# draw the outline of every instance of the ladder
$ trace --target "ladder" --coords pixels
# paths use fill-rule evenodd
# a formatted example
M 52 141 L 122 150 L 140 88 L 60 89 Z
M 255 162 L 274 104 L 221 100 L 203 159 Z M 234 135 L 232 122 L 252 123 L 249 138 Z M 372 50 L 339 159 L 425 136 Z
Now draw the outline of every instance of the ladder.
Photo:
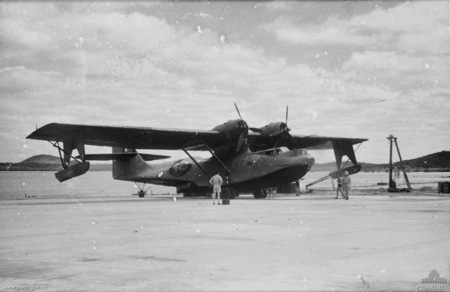
M 342 177 L 345 171 L 347 171 L 350 175 L 353 174 L 358 173 L 361 169 L 361 165 L 355 165 L 357 166 L 353 166 L 341 168 L 341 169 L 330 173 L 326 176 L 318 179 L 317 180 L 310 183 L 305 186 L 308 191 L 310 190 L 308 188 L 313 185 L 319 183 L 328 179 L 328 178 L 337 179 L 338 177 Z

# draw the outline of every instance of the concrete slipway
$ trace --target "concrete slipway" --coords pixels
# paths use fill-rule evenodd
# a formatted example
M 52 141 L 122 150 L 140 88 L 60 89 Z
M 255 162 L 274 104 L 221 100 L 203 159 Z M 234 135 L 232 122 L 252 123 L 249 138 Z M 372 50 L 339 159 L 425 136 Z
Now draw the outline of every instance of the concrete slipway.
M 158 290 L 181 291 L 237 291 L 368 290 L 416 290 L 422 279 L 427 277 L 432 269 L 438 271 L 442 277 L 450 280 L 450 198 L 439 196 L 420 196 L 354 195 L 348 200 L 334 200 L 330 192 L 326 194 L 278 197 L 272 200 L 257 200 L 244 196 L 225 206 L 213 206 L 211 200 L 173 197 L 70 199 L 33 199 L 0 201 L 0 287 L 5 290 L 34 289 L 53 291 L 75 290 L 104 291 L 149 291 Z

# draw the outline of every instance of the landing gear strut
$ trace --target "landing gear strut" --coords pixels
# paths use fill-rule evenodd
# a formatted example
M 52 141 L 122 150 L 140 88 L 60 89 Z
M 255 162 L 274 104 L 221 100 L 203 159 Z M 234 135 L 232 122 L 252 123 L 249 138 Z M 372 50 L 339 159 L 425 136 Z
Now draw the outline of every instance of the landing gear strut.
M 143 183 L 135 182 L 136 187 L 139 189 L 137 193 L 137 195 L 141 198 L 145 197 L 146 194 L 147 196 L 147 192 L 151 187 L 151 185 L 146 188 L 145 189 L 146 183 Z
M 234 188 L 230 188 L 231 197 L 229 198 L 234 199 L 239 196 L 239 195 Z

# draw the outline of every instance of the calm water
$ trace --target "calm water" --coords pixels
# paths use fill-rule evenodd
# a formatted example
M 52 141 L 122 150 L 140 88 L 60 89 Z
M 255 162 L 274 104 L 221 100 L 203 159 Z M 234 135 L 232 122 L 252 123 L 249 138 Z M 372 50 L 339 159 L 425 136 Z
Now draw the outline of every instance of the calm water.
M 12 171 L 10 172 L 0 171 L 0 199 L 15 198 L 24 198 L 27 196 L 34 196 L 42 198 L 63 197 L 88 197 L 92 198 L 97 197 L 129 197 L 134 193 L 138 193 L 134 183 L 115 180 L 112 177 L 112 173 L 107 171 L 89 172 L 86 174 L 59 184 L 52 171 Z M 158 186 L 153 186 L 147 191 L 159 194 L 170 193 L 175 193 L 175 188 L 171 188 Z
M 61 197 L 72 198 L 87 197 L 91 198 L 100 197 L 121 197 L 125 198 L 138 191 L 133 183 L 114 180 L 111 173 L 106 171 L 96 172 L 90 172 L 84 175 L 59 184 L 54 176 L 53 172 L 25 172 L 17 171 L 10 172 L 0 171 L 0 199 L 20 199 L 29 196 L 35 196 L 41 198 L 48 198 Z M 450 173 L 446 172 L 434 172 L 430 173 L 419 172 L 415 173 L 407 173 L 413 189 L 419 189 L 423 187 L 430 187 L 437 190 L 437 182 L 442 181 L 450 181 Z M 361 172 L 351 176 L 352 180 L 352 185 L 354 189 L 386 188 L 386 186 L 377 186 L 378 182 L 388 182 L 388 173 L 367 173 Z M 328 174 L 325 172 L 309 172 L 301 182 L 302 189 L 307 184 Z M 152 185 L 148 192 L 155 194 L 175 194 L 175 188 Z M 332 189 L 331 179 L 329 179 L 310 187 L 314 189 Z

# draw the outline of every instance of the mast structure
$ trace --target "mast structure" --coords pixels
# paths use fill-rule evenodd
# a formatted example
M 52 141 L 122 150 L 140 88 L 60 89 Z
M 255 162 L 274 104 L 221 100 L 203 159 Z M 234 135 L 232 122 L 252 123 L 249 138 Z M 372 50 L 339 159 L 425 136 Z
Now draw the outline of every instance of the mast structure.
M 398 192 L 402 191 L 409 192 L 411 189 L 410 183 L 403 162 L 397 141 L 397 137 L 394 137 L 392 134 L 387 138 L 390 142 L 390 146 L 389 167 L 389 182 L 388 187 L 389 185 L 388 191 L 391 192 Z M 396 147 L 399 158 L 399 161 L 400 167 L 403 172 L 406 184 L 407 184 L 407 188 L 402 189 L 398 189 L 395 182 L 392 177 L 393 168 L 394 168 L 392 160 L 393 152 L 393 146 L 394 142 Z

